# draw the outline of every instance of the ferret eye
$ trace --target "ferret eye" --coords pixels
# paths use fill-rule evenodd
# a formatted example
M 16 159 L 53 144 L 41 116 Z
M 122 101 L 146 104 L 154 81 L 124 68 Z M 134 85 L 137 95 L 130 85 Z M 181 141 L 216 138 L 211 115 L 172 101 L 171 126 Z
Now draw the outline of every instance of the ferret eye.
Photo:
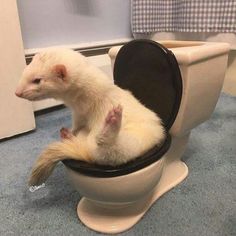
M 37 84 L 38 84 L 42 81 L 41 80 L 40 78 L 35 78 L 32 82 L 32 83 Z

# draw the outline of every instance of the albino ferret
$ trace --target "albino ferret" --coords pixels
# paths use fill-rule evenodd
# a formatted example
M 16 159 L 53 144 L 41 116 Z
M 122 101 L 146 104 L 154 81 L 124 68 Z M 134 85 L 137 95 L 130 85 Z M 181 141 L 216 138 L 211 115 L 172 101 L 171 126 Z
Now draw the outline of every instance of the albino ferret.
M 143 154 L 150 149 L 163 141 L 165 134 L 160 118 L 153 112 L 140 103 L 130 92 L 122 89 L 115 85 L 112 80 L 105 75 L 101 70 L 88 63 L 87 59 L 79 53 L 72 50 L 59 48 L 49 48 L 35 56 L 30 64 L 26 67 L 20 80 L 16 92 L 17 96 L 33 101 L 48 98 L 53 98 L 61 100 L 72 110 L 73 127 L 71 131 L 65 128 L 61 128 L 61 133 L 62 141 L 50 144 L 42 153 L 36 162 L 29 180 L 29 185 L 38 185 L 45 181 L 49 176 L 58 162 L 65 159 L 72 159 L 105 165 L 116 166 L 127 162 Z

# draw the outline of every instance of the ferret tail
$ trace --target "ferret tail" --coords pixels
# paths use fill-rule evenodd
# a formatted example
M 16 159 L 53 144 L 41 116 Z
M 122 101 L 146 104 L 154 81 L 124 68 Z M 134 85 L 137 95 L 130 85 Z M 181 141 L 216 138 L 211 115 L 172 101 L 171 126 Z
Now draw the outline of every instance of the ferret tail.
M 88 162 L 92 161 L 91 157 L 90 157 L 88 149 L 86 145 L 82 145 L 82 143 L 79 144 L 75 139 L 66 139 L 61 142 L 56 142 L 49 145 L 42 153 L 39 157 L 34 166 L 32 171 L 28 182 L 29 186 L 36 186 L 41 184 L 44 183 L 51 174 L 53 171 L 57 163 L 62 160 L 67 159 L 71 159 L 80 160 Z

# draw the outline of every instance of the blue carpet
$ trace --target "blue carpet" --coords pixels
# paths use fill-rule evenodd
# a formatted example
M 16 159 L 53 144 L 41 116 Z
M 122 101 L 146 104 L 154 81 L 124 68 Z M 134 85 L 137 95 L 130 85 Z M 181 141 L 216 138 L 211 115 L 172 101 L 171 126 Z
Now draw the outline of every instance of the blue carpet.
M 183 157 L 189 168 L 190 173 L 188 178 L 181 184 L 166 194 L 157 202 L 153 206 L 139 223 L 130 230 L 120 235 L 150 236 L 154 235 L 171 236 L 225 236 L 236 235 L 236 98 L 222 94 L 211 119 L 193 130 L 188 147 Z M 37 131 L 7 140 L 0 143 L 0 236 L 11 235 L 48 235 L 53 236 L 74 235 L 100 235 L 88 229 L 77 219 L 76 206 L 80 198 L 79 194 L 67 183 L 63 165 L 59 164 L 54 173 L 47 182 L 45 187 L 33 193 L 29 192 L 26 181 L 36 157 L 47 144 L 59 138 L 59 130 L 62 126 L 70 127 L 70 112 L 65 108 L 37 116 Z

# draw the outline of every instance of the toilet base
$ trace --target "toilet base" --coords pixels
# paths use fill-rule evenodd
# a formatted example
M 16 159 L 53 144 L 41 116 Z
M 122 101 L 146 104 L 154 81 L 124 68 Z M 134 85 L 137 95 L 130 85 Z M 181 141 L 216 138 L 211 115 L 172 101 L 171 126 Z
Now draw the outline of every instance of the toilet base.
M 92 201 L 86 198 L 82 198 L 78 205 L 77 209 L 77 213 L 80 220 L 88 227 L 98 232 L 105 233 L 113 234 L 118 233 L 125 231 L 129 229 L 136 224 L 158 198 L 181 182 L 187 177 L 188 173 L 188 168 L 184 162 L 178 160 L 168 164 L 164 167 L 162 176 L 156 188 L 144 198 L 136 202 L 121 204 L 122 203 L 114 204 L 104 204 Z

